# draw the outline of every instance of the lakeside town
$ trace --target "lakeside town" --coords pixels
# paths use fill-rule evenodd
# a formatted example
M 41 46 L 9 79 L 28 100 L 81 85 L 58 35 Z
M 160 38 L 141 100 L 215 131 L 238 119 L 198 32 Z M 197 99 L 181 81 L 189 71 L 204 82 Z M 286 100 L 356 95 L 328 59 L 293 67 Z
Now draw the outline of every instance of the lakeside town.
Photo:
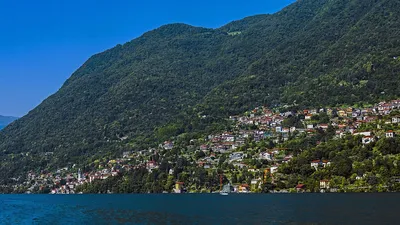
M 298 181 L 289 185 L 287 176 L 282 171 L 301 150 L 288 147 L 284 144 L 297 139 L 302 139 L 315 136 L 319 133 L 332 133 L 332 139 L 338 140 L 350 136 L 360 137 L 361 144 L 366 146 L 382 138 L 395 138 L 400 120 L 400 100 L 395 100 L 364 107 L 347 107 L 308 109 L 299 111 L 273 110 L 263 107 L 258 107 L 239 116 L 230 116 L 232 127 L 229 131 L 216 134 L 210 134 L 204 139 L 191 140 L 188 146 L 179 145 L 173 140 L 164 141 L 158 147 L 140 151 L 125 151 L 118 159 L 98 160 L 93 163 L 96 170 L 84 171 L 76 165 L 62 168 L 55 171 L 30 171 L 27 175 L 27 179 L 23 184 L 14 186 L 15 191 L 25 189 L 27 193 L 76 194 L 82 186 L 120 176 L 129 171 L 144 169 L 149 173 L 160 170 L 166 170 L 169 183 L 163 193 L 181 193 L 216 192 L 220 191 L 223 185 L 229 185 L 232 192 L 243 193 L 255 193 L 262 192 L 266 182 L 274 186 L 267 191 L 271 193 L 310 192 L 309 185 Z M 213 186 L 194 185 L 195 176 L 189 176 L 196 170 L 184 171 L 188 176 L 182 176 L 173 168 L 179 162 L 164 160 L 171 151 L 177 152 L 186 162 L 190 168 L 200 168 L 220 182 Z M 345 187 L 339 185 L 328 177 L 319 179 L 318 192 L 365 191 L 372 189 L 365 180 L 370 179 L 371 174 L 366 173 L 354 175 L 354 183 L 360 182 L 357 190 L 349 188 L 353 184 L 349 184 Z M 308 169 L 322 173 L 335 163 L 321 157 L 308 161 Z M 396 183 L 400 182 L 399 178 L 393 177 Z M 323 141 L 318 141 L 317 145 L 321 145 Z M 106 193 L 114 193 L 111 189 Z M 166 166 L 161 164 L 167 164 L 172 166 Z

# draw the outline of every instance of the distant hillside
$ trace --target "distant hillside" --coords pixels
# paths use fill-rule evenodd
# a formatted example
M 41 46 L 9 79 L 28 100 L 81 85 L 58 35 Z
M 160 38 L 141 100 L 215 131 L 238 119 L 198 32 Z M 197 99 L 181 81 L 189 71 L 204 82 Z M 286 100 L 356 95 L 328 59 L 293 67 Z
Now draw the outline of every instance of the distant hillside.
M 62 88 L 27 115 L 0 132 L 0 154 L 1 166 L 0 181 L 27 170 L 54 167 L 71 163 L 82 163 L 90 158 L 118 154 L 125 150 L 137 150 L 149 144 L 154 144 L 172 136 L 196 137 L 196 133 L 205 129 L 218 129 L 221 125 L 218 119 L 244 111 L 260 105 L 277 106 L 286 104 L 301 107 L 346 104 L 359 104 L 400 97 L 400 0 L 300 0 L 276 14 L 255 16 L 232 22 L 218 29 L 209 29 L 177 24 L 163 26 L 127 43 L 93 56 L 66 81 Z M 43 152 L 54 152 L 54 158 L 40 157 Z
M 18 118 L 14 117 L 6 116 L 1 116 L 0 114 L 0 130 L 4 128 L 6 126 Z

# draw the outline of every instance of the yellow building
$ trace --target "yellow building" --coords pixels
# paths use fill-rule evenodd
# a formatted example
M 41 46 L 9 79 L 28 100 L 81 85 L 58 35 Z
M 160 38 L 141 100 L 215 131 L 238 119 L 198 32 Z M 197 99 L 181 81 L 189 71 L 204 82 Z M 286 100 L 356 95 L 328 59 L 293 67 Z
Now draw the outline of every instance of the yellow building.
M 182 193 L 184 182 L 176 182 L 174 192 L 177 193 Z
M 347 116 L 347 115 L 346 111 L 342 110 L 340 110 L 339 112 L 338 110 L 338 115 L 339 117 L 343 117 Z

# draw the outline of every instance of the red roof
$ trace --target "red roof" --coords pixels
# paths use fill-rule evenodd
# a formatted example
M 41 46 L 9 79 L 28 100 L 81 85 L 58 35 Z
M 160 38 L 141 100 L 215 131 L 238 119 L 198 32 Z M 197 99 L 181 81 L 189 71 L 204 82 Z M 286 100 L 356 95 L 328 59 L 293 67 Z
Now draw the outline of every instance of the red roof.
M 295 187 L 301 189 L 305 187 L 305 184 L 299 184 Z

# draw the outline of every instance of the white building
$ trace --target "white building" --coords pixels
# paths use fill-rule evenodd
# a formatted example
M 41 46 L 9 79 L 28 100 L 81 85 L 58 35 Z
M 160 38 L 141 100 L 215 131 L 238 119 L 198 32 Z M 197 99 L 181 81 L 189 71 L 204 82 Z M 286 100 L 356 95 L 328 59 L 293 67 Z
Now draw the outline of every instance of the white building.
M 273 174 L 277 172 L 278 171 L 278 167 L 276 166 L 272 166 L 270 169 L 270 173 Z
M 259 154 L 259 158 L 262 159 L 270 161 L 272 161 L 272 159 L 273 155 L 271 153 L 267 152 L 262 152 Z
M 375 139 L 371 136 L 366 136 L 362 138 L 362 143 L 364 144 L 368 144 L 373 142 L 374 140 Z
M 393 138 L 394 136 L 394 132 L 392 130 L 388 130 L 390 131 L 386 132 L 385 136 L 387 137 L 385 138 Z

